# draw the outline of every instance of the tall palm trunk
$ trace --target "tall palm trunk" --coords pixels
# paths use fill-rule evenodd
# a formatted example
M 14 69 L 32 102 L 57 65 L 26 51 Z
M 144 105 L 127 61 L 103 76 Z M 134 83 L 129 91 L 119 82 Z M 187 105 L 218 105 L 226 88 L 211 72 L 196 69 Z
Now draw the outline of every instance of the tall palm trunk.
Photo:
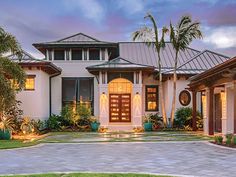
M 164 126 L 165 128 L 167 125 L 167 118 L 166 114 L 165 103 L 163 91 L 162 75 L 161 70 L 161 60 L 159 52 L 158 53 L 158 59 L 159 75 L 159 93 L 161 101 L 161 108 L 163 120 Z
M 170 126 L 173 127 L 175 114 L 176 102 L 176 96 L 177 82 L 176 84 L 177 80 L 177 61 L 178 61 L 177 59 L 178 55 L 178 51 L 176 51 L 175 58 L 174 70 L 173 79 L 173 95 L 172 104 L 171 115 L 171 119 Z

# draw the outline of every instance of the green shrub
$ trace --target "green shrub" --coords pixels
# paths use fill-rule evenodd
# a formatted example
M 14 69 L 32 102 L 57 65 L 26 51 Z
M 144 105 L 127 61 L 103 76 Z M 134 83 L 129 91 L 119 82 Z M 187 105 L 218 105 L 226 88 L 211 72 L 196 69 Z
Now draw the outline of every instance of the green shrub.
M 157 114 L 150 114 L 148 115 L 150 119 L 150 120 L 153 124 L 154 126 L 163 127 L 163 119 L 160 115 L 156 113 Z
M 236 145 L 236 135 L 234 136 L 233 137 L 233 144 Z
M 60 130 L 61 125 L 61 121 L 59 121 L 63 119 L 60 115 L 56 115 L 54 114 L 50 116 L 46 123 L 48 129 L 53 130 Z
M 215 139 L 215 143 L 218 144 L 222 144 L 223 142 L 223 137 L 221 136 L 215 136 L 214 139 Z
M 180 128 L 188 127 L 192 127 L 192 108 L 188 107 L 184 107 L 177 109 L 177 110 L 175 114 L 174 125 L 174 126 Z M 201 117 L 199 112 L 197 112 L 197 128 L 203 128 L 203 119 Z
M 231 145 L 232 144 L 233 134 L 227 134 L 226 137 L 226 145 Z
M 81 104 L 82 105 L 77 106 L 76 111 L 82 119 L 89 119 L 91 116 L 91 108 L 90 108 L 86 106 Z

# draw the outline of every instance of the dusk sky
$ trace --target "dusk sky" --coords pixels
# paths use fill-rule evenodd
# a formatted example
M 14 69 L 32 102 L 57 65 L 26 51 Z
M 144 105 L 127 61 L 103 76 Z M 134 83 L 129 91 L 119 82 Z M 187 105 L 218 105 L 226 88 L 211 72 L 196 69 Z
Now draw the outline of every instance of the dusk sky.
M 200 50 L 209 49 L 230 56 L 236 56 L 236 0 L 37 0 L 0 0 L 0 25 L 6 30 L 16 36 L 24 49 L 35 56 L 40 58 L 44 57 L 32 46 L 32 43 L 57 40 L 79 32 L 82 32 L 104 41 L 131 41 L 131 34 L 143 25 L 148 23 L 143 18 L 147 12 L 152 13 L 158 22 L 159 28 L 164 25 L 168 26 L 171 20 L 175 24 L 181 16 L 187 14 L 191 15 L 196 20 L 201 21 L 201 28 L 204 34 L 204 39 L 200 41 L 196 41 L 190 46 Z

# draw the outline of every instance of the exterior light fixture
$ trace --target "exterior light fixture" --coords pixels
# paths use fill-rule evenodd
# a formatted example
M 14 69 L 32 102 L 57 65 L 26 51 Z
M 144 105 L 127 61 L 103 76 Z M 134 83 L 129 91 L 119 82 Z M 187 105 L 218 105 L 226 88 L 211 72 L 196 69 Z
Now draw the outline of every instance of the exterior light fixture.
M 140 92 L 136 92 L 137 96 L 139 93 Z
M 105 94 L 105 92 L 102 92 L 102 94 Z

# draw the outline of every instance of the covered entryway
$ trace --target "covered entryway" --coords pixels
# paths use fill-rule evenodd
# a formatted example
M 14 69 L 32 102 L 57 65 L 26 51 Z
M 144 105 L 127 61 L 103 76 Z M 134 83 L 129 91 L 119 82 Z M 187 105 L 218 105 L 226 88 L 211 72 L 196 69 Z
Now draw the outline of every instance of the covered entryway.
M 131 122 L 131 100 L 132 86 L 132 82 L 129 81 L 129 80 L 122 78 L 117 78 L 119 79 L 115 79 L 110 82 L 108 88 L 109 86 L 109 121 L 112 122 Z

